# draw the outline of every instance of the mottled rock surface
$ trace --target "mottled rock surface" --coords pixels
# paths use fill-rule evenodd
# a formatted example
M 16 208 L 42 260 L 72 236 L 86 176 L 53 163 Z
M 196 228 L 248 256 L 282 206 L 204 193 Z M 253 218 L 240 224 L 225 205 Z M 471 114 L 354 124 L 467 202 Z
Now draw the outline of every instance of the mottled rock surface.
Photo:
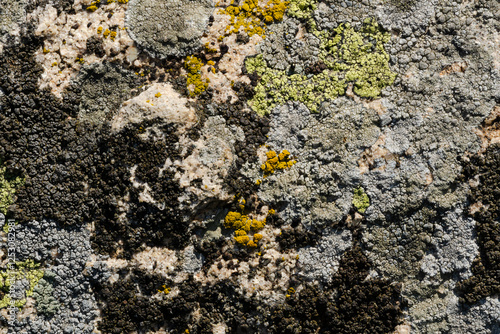
M 0 224 L 0 333 L 239 333 L 500 334 L 500 6 L 497 1 L 303 0 L 157 0 L 60 0 L 20 1 L 0 0 Z M 8 314 L 10 301 L 16 306 L 14 318 Z

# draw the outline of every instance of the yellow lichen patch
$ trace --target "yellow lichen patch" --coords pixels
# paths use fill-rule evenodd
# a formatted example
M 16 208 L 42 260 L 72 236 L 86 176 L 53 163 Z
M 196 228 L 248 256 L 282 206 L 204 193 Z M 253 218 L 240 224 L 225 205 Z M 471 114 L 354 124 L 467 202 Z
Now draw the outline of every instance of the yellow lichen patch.
M 159 92 L 154 95 L 156 98 L 162 97 L 160 96 L 163 95 Z
M 208 53 L 216 53 L 218 52 L 217 49 L 215 49 L 211 47 L 209 42 L 208 42 L 204 45 L 205 47 L 205 51 Z
M 256 248 L 258 246 L 258 242 L 263 239 L 263 235 L 257 232 L 261 230 L 265 227 L 266 223 L 266 218 L 259 220 L 251 218 L 248 215 L 244 214 L 245 206 L 244 207 L 245 202 L 243 199 L 239 199 L 239 205 L 242 213 L 234 211 L 229 211 L 224 220 L 224 227 L 227 229 L 234 229 L 234 239 L 238 244 L 252 248 Z M 253 241 L 248 234 L 249 232 L 253 232 Z
M 163 285 L 162 288 L 163 289 L 158 289 L 158 292 L 165 293 L 165 294 L 169 294 L 171 292 L 171 288 L 167 287 L 165 286 L 167 285 Z
M 97 29 L 97 34 L 101 34 L 103 30 L 103 27 L 101 26 L 100 25 Z
M 225 35 L 228 36 L 235 33 L 244 32 L 250 37 L 256 34 L 264 38 L 265 38 L 265 25 L 281 21 L 290 1 L 274 0 L 269 0 L 263 5 L 259 6 L 258 0 L 244 0 L 240 6 L 236 5 L 234 0 L 233 0 L 230 6 L 224 9 L 220 9 L 218 13 L 229 15 L 230 17 L 230 23 L 225 30 Z M 221 36 L 221 41 L 225 36 Z
M 277 155 L 275 151 L 270 151 L 266 152 L 267 160 L 265 163 L 260 166 L 264 174 L 264 178 L 272 174 L 277 170 L 286 169 L 292 167 L 297 161 L 290 159 L 290 154 L 287 150 L 283 150 L 282 152 Z
M 111 31 L 108 29 L 106 29 L 103 34 L 103 37 L 106 38 L 110 35 Z
M 201 77 L 201 67 L 203 66 L 203 62 L 198 58 L 194 56 L 187 56 L 184 64 L 184 68 L 188 71 L 187 80 L 187 87 L 189 91 L 191 97 L 198 95 L 205 91 L 208 87 L 209 81 L 208 79 L 203 80 Z
M 113 31 L 111 31 L 110 34 L 110 38 L 113 42 L 116 36 L 117 36 L 117 32 Z

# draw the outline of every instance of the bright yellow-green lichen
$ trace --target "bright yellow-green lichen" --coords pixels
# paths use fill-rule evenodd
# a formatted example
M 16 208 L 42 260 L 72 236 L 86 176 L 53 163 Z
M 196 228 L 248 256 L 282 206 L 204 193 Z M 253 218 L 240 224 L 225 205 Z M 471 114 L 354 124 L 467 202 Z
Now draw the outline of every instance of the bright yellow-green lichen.
M 362 187 L 357 187 L 359 188 L 354 189 L 354 191 L 352 203 L 356 208 L 358 212 L 363 213 L 364 213 L 369 206 L 370 204 L 369 198 Z
M 230 15 L 230 23 L 225 30 L 226 36 L 240 32 L 246 32 L 250 37 L 256 34 L 262 37 L 265 37 L 265 25 L 281 21 L 287 8 L 289 1 L 275 0 L 268 0 L 263 6 L 259 6 L 258 0 L 244 0 L 241 5 L 236 5 L 234 0 L 232 0 L 231 5 L 224 9 L 220 9 L 219 13 Z M 243 27 L 243 31 L 239 30 Z
M 17 189 L 24 184 L 24 178 L 18 176 L 12 175 L 8 173 L 6 167 L 2 166 L 2 162 L 0 159 L 0 212 L 6 215 L 8 207 L 13 203 L 13 197 Z
M 266 217 L 262 220 L 251 219 L 248 215 L 244 214 L 245 208 L 244 203 L 245 205 L 245 200 L 240 200 L 240 206 L 241 212 L 231 211 L 227 214 L 224 220 L 224 227 L 227 229 L 235 229 L 235 234 L 234 239 L 238 244 L 252 248 L 256 248 L 258 246 L 258 242 L 263 239 L 263 235 L 257 232 L 261 230 L 265 227 L 266 223 Z M 248 233 L 253 233 L 252 240 L 249 236 Z
M 194 56 L 187 56 L 184 64 L 184 68 L 188 71 L 187 80 L 187 87 L 189 91 L 191 97 L 198 95 L 205 91 L 208 87 L 209 81 L 208 79 L 203 80 L 201 77 L 201 72 L 200 70 L 204 63 L 198 58 Z
M 118 32 L 112 31 L 111 30 L 109 37 L 110 35 L 110 38 L 113 42 L 116 37 Z
M 44 274 L 43 270 L 37 268 L 41 265 L 34 263 L 34 260 L 27 260 L 23 262 L 17 262 L 16 265 L 17 269 L 13 270 L 8 270 L 0 272 L 0 289 L 5 293 L 1 301 L 0 299 L 0 309 L 10 306 L 11 298 L 9 292 L 12 281 L 27 280 L 29 283 L 29 288 L 24 293 L 25 298 L 33 295 L 33 290 L 43 276 Z M 14 305 L 20 308 L 26 304 L 26 298 L 16 299 L 15 297 Z
M 319 74 L 309 76 L 298 74 L 288 75 L 286 71 L 282 71 L 269 68 L 262 55 L 247 59 L 245 65 L 250 74 L 255 73 L 260 76 L 260 81 L 255 88 L 255 94 L 250 102 L 252 109 L 260 115 L 268 114 L 277 105 L 290 101 L 298 101 L 303 103 L 313 112 L 317 112 L 320 104 L 324 101 L 334 99 L 345 93 L 348 83 L 352 82 L 354 86 L 354 92 L 361 97 L 374 98 L 379 96 L 383 88 L 393 83 L 396 75 L 389 67 L 389 57 L 384 48 L 384 44 L 389 41 L 390 35 L 381 31 L 379 26 L 373 19 L 366 19 L 360 31 L 356 31 L 348 24 L 341 24 L 331 33 L 324 31 L 318 31 L 312 28 L 321 41 L 319 58 L 327 67 Z
M 265 163 L 260 166 L 264 174 L 263 176 L 264 178 L 272 174 L 277 170 L 286 169 L 292 167 L 297 161 L 290 159 L 290 154 L 287 150 L 283 150 L 282 152 L 278 154 L 274 151 L 269 151 L 266 153 L 267 159 Z

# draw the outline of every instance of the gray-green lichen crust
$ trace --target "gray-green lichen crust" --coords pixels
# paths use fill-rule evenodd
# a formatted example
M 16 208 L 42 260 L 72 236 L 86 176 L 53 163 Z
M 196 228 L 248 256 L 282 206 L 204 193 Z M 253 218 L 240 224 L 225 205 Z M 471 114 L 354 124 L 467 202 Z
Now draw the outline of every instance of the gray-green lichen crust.
M 213 2 L 210 0 L 130 0 L 127 12 L 126 25 L 131 36 L 137 44 L 156 57 L 164 58 L 168 56 L 184 56 L 192 53 L 201 48 L 201 43 L 200 39 L 208 24 L 209 18 L 213 11 Z

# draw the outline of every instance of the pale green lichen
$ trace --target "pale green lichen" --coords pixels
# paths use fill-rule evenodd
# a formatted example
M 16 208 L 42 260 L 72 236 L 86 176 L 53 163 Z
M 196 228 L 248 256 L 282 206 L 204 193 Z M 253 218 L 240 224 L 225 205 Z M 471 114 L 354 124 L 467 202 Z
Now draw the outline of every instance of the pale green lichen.
M 38 269 L 40 265 L 35 263 L 33 260 L 27 260 L 22 262 L 16 262 L 16 269 L 10 270 L 5 270 L 0 272 L 0 290 L 4 293 L 3 297 L 0 301 L 0 309 L 10 306 L 11 301 L 10 288 L 13 282 L 25 280 L 29 283 L 29 288 L 24 291 L 24 297 L 19 299 L 14 299 L 14 306 L 20 308 L 24 306 L 27 302 L 26 298 L 32 296 L 33 292 L 39 281 L 44 276 L 44 270 Z
M 290 1 L 287 13 L 288 16 L 307 21 L 311 29 L 316 30 L 316 23 L 312 17 L 313 11 L 317 9 L 317 0 L 290 0 Z
M 4 167 L 1 159 L 0 162 L 0 212 L 6 215 L 8 207 L 13 203 L 13 197 L 17 189 L 24 184 L 24 178 L 17 176 L 11 175 L 7 170 L 5 166 Z
M 363 214 L 370 205 L 370 201 L 368 195 L 367 195 L 362 187 L 357 187 L 359 188 L 354 189 L 354 191 L 352 203 L 357 210 L 359 212 Z
M 262 55 L 257 56 L 246 60 L 245 65 L 248 73 L 260 75 L 260 80 L 255 89 L 255 96 L 249 101 L 253 110 L 260 115 L 268 114 L 277 105 L 290 101 L 298 101 L 303 103 L 313 112 L 317 112 L 320 105 L 323 101 L 334 99 L 341 95 L 345 94 L 348 83 L 353 83 L 353 92 L 362 97 L 375 98 L 379 96 L 383 88 L 393 83 L 396 75 L 389 67 L 389 55 L 385 52 L 384 45 L 390 38 L 390 34 L 382 32 L 378 24 L 373 19 L 366 19 L 361 29 L 357 31 L 348 24 L 341 24 L 330 33 L 319 31 L 314 27 L 310 28 L 321 39 L 319 60 L 326 65 L 326 69 L 315 75 L 289 74 L 285 71 L 269 68 Z M 298 6 L 296 2 L 292 2 L 289 7 L 294 9 L 293 4 Z
M 305 75 L 297 74 L 287 75 L 286 72 L 268 68 L 263 59 L 261 54 L 253 60 L 253 64 L 246 68 L 250 74 L 255 73 L 261 73 L 261 79 L 255 89 L 255 94 L 250 102 L 252 109 L 260 115 L 268 114 L 276 105 L 285 103 L 287 101 L 298 101 L 304 103 L 312 112 L 316 112 L 320 103 L 328 99 L 333 99 L 345 93 L 345 80 L 339 80 L 336 72 L 325 70 L 321 73 L 310 78 Z M 252 63 L 250 58 L 245 64 Z

